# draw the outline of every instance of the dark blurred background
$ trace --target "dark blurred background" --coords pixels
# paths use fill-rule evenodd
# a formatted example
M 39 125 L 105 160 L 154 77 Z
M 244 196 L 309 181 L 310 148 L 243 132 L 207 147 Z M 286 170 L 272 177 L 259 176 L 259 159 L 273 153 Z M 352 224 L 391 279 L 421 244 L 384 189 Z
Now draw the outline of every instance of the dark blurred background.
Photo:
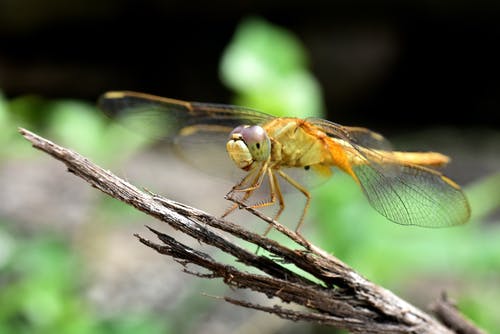
M 493 1 L 377 1 L 310 1 L 305 2 L 259 1 L 227 1 L 207 2 L 150 0 L 146 1 L 30 0 L 1 0 L 0 5 L 0 84 L 8 98 L 31 92 L 54 98 L 72 97 L 93 101 L 104 91 L 112 89 L 137 90 L 181 99 L 228 103 L 232 94 L 221 83 L 218 76 L 218 66 L 222 52 L 229 42 L 236 26 L 246 16 L 257 15 L 288 29 L 299 37 L 309 52 L 310 67 L 323 89 L 328 118 L 342 124 L 353 124 L 373 127 L 382 131 L 396 131 L 442 124 L 467 127 L 478 126 L 494 127 L 499 125 L 500 95 L 500 52 L 498 46 L 500 39 L 500 3 Z

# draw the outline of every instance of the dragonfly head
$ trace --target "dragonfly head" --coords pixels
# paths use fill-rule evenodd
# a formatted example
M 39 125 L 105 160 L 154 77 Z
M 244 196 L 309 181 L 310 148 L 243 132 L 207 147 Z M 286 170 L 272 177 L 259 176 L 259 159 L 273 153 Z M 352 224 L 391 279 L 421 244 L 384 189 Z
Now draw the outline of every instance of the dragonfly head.
M 230 133 L 226 148 L 230 157 L 239 168 L 246 170 L 250 170 L 253 166 L 255 162 L 261 162 L 266 160 L 269 158 L 271 150 L 271 145 L 270 140 L 266 132 L 262 127 L 258 126 L 241 125 L 237 127 Z

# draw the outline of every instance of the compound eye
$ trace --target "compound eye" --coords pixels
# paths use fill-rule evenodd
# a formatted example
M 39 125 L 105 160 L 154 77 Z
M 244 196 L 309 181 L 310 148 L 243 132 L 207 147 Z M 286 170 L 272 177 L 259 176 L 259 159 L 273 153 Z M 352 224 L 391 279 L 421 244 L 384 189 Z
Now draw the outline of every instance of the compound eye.
M 247 146 L 252 155 L 255 160 L 260 161 L 266 160 L 270 154 L 270 141 L 268 136 L 266 132 L 262 127 L 258 126 L 243 126 L 239 131 L 243 140 Z M 234 134 L 236 129 L 241 127 L 237 127 L 233 132 Z
M 261 142 L 267 138 L 267 135 L 265 131 L 262 127 L 258 126 L 246 126 L 248 127 L 243 127 L 238 131 L 242 134 L 242 139 L 248 144 L 246 145 Z M 237 126 L 237 128 L 235 130 L 239 128 Z
M 247 125 L 240 125 L 233 129 L 229 135 L 229 139 L 234 139 L 236 137 L 242 137 L 242 132 L 244 129 L 250 127 Z

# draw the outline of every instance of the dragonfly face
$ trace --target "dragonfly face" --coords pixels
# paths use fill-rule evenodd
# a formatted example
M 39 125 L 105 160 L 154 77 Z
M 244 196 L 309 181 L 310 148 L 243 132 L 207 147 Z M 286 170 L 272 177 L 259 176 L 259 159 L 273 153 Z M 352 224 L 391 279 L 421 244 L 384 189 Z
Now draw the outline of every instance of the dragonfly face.
M 221 162 L 236 169 L 234 165 L 248 173 L 230 190 L 229 195 L 242 194 L 240 199 L 245 203 L 264 182 L 268 182 L 270 192 L 268 200 L 251 206 L 257 208 L 278 204 L 279 208 L 274 218 L 278 218 L 285 206 L 280 183 L 285 181 L 306 196 L 306 203 L 296 231 L 300 228 L 308 208 L 311 197 L 306 187 L 288 174 L 289 169 L 297 168 L 325 176 L 330 176 L 330 168 L 336 167 L 350 175 L 360 187 L 370 203 L 377 211 L 390 220 L 399 224 L 429 227 L 443 227 L 463 224 L 470 218 L 470 209 L 467 199 L 458 185 L 436 169 L 448 163 L 449 158 L 437 152 L 405 152 L 393 151 L 388 141 L 381 135 L 364 128 L 343 126 L 326 120 L 318 119 L 278 118 L 250 109 L 234 106 L 180 101 L 136 92 L 109 92 L 100 97 L 99 104 L 104 112 L 113 117 L 124 115 L 148 121 L 151 127 L 140 126 L 134 129 L 150 137 L 167 138 L 177 146 L 180 154 L 202 169 Z M 219 143 L 216 150 L 208 149 L 206 145 L 215 142 Z M 215 156 L 221 150 L 225 156 Z M 234 210 L 235 205 L 225 215 Z
M 248 125 L 243 125 L 237 127 L 230 133 L 226 148 L 231 160 L 235 163 L 237 167 L 247 171 L 254 167 L 256 162 L 261 162 L 269 159 L 271 146 L 270 140 L 267 134 L 263 128 L 257 125 L 252 126 Z

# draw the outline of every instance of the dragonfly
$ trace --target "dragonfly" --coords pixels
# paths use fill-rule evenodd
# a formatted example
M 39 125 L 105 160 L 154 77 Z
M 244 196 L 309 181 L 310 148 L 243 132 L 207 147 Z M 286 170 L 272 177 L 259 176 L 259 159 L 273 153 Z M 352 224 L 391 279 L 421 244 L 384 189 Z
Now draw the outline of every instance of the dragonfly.
M 380 134 L 365 128 L 345 126 L 321 118 L 276 117 L 253 109 L 230 105 L 194 102 L 189 102 L 132 91 L 109 91 L 99 98 L 98 105 L 106 114 L 112 117 L 127 115 L 134 119 L 146 120 L 152 126 L 140 129 L 149 136 L 168 138 L 182 154 L 189 152 L 201 169 L 222 162 L 203 147 L 208 143 L 224 153 L 232 168 L 242 170 L 245 174 L 228 192 L 227 197 L 239 195 L 242 203 L 246 203 L 266 181 L 268 188 L 267 199 L 247 206 L 257 209 L 277 205 L 273 219 L 277 221 L 285 208 L 282 183 L 287 184 L 305 196 L 305 204 L 294 232 L 299 234 L 311 202 L 311 194 L 307 187 L 289 171 L 300 170 L 328 180 L 335 168 L 351 177 L 360 187 L 371 206 L 390 221 L 400 224 L 427 227 L 445 227 L 464 224 L 470 219 L 470 205 L 459 185 L 438 170 L 449 162 L 450 158 L 443 154 L 435 152 L 414 152 L 394 151 L 389 141 Z M 221 216 L 225 217 L 241 205 L 235 204 Z

